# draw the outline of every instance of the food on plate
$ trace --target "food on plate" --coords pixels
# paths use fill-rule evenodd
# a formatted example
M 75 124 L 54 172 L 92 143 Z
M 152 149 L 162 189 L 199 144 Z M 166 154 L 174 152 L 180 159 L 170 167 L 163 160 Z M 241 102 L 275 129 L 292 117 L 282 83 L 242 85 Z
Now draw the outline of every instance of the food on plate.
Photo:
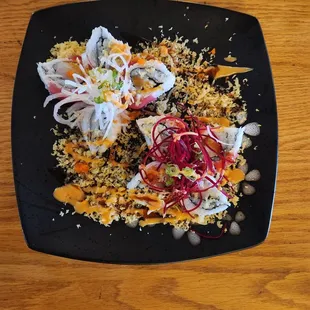
M 114 38 L 105 27 L 96 27 L 87 42 L 79 43 L 69 41 L 57 44 L 52 50 L 52 59 L 37 65 L 38 73 L 49 93 L 43 105 L 54 104 L 53 118 L 59 125 L 54 130 L 56 137 L 53 152 L 59 166 L 66 174 L 65 185 L 54 190 L 54 197 L 59 201 L 72 205 L 76 213 L 82 214 L 106 226 L 110 225 L 115 221 L 123 220 L 131 227 L 138 225 L 142 227 L 157 224 L 170 224 L 177 229 L 192 230 L 195 224 L 208 225 L 222 220 L 231 206 L 237 206 L 239 185 L 245 178 L 245 171 L 239 167 L 247 163 L 242 154 L 246 137 L 242 125 L 247 119 L 246 104 L 241 97 L 239 77 L 227 78 L 225 87 L 216 86 L 216 80 L 252 70 L 245 68 L 212 65 L 205 60 L 204 50 L 199 55 L 187 46 L 188 41 L 179 38 L 158 40 L 132 48 L 128 44 Z

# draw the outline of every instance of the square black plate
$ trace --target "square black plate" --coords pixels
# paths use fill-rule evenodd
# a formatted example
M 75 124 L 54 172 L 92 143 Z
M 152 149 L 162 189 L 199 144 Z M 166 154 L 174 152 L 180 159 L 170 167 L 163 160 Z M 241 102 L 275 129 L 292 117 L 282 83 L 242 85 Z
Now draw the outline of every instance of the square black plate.
M 255 17 L 214 7 L 165 1 L 148 0 L 115 0 L 84 3 L 55 7 L 39 11 L 32 15 L 24 42 L 17 73 L 13 101 L 12 124 L 12 141 L 14 173 L 19 212 L 27 244 L 31 249 L 55 255 L 85 260 L 115 263 L 161 263 L 208 257 L 254 246 L 265 240 L 268 233 L 272 211 L 277 167 L 277 113 L 272 76 L 266 48 L 259 23 Z M 256 184 L 256 195 L 241 198 L 241 208 L 248 218 L 241 224 L 242 232 L 238 237 L 227 234 L 219 240 L 205 240 L 199 245 L 195 247 L 190 244 L 185 236 L 180 240 L 175 240 L 171 233 L 171 227 L 159 225 L 141 230 L 129 228 L 122 222 L 116 223 L 109 228 L 104 227 L 80 215 L 59 217 L 59 213 L 63 205 L 54 200 L 52 194 L 55 187 L 62 185 L 63 179 L 55 173 L 54 167 L 57 161 L 51 155 L 54 137 L 50 129 L 56 125 L 52 115 L 52 104 L 43 110 L 42 105 L 47 93 L 36 71 L 36 63 L 48 58 L 50 48 L 57 42 L 63 42 L 72 36 L 75 40 L 82 41 L 89 37 L 93 28 L 100 25 L 107 27 L 116 38 L 127 40 L 120 35 L 125 32 L 149 39 L 160 35 L 159 25 L 163 25 L 166 33 L 183 35 L 191 41 L 198 36 L 199 44 L 190 46 L 198 50 L 206 46 L 216 47 L 217 51 L 215 62 L 221 63 L 230 50 L 238 59 L 238 65 L 251 67 L 255 70 L 244 75 L 249 81 L 250 87 L 243 87 L 243 97 L 248 102 L 249 122 L 254 121 L 261 123 L 261 135 L 253 139 L 254 145 L 258 145 L 257 150 L 247 150 L 246 155 L 251 169 L 260 169 L 263 178 Z M 173 26 L 173 32 L 166 31 Z M 81 224 L 80 230 L 75 226 Z

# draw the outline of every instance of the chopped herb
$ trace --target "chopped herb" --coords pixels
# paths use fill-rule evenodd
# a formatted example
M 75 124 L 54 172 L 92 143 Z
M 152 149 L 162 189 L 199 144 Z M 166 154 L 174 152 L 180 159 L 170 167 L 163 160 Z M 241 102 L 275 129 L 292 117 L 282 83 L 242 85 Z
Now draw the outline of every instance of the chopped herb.
M 120 90 L 122 88 L 123 84 L 123 83 L 121 80 L 120 82 L 116 84 L 115 88 L 116 90 Z
M 168 164 L 166 168 L 166 174 L 171 177 L 178 177 L 180 173 L 180 170 L 178 166 L 177 165 L 169 164 Z
M 199 174 L 196 173 L 194 169 L 188 167 L 184 167 L 181 171 L 177 165 L 169 164 L 166 168 L 166 174 L 170 177 L 180 177 L 180 175 L 182 175 L 189 179 L 194 181 L 198 179 L 200 177 Z
M 109 88 L 110 85 L 108 81 L 105 81 L 99 85 L 98 88 L 98 89 L 102 89 L 103 87 L 108 88 Z
M 182 174 L 187 178 L 190 180 L 194 181 L 198 179 L 200 177 L 194 170 L 194 169 L 187 167 L 186 167 L 182 169 L 181 174 Z
M 99 104 L 103 103 L 103 99 L 99 96 L 98 97 L 94 97 L 94 102 L 98 104 Z
M 118 72 L 115 70 L 112 71 L 112 76 L 115 81 L 118 76 Z
M 174 179 L 172 177 L 168 177 L 165 183 L 166 186 L 170 186 L 174 183 Z

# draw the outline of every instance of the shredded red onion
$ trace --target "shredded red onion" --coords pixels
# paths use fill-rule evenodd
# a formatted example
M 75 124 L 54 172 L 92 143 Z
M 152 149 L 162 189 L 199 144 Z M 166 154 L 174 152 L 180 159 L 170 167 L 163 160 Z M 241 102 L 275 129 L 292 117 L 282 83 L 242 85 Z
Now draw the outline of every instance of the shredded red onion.
M 223 178 L 226 165 L 231 161 L 227 157 L 219 140 L 212 135 L 201 134 L 210 131 L 205 125 L 193 116 L 189 116 L 189 124 L 179 118 L 172 116 L 166 116 L 155 123 L 152 129 L 151 135 L 153 144 L 143 160 L 143 166 L 140 167 L 140 172 L 142 179 L 152 190 L 160 192 L 169 191 L 170 194 L 165 201 L 164 214 L 166 213 L 167 209 L 175 205 L 180 205 L 183 211 L 189 214 L 200 207 L 203 201 L 202 193 L 212 188 L 218 187 Z M 163 179 L 156 182 L 149 180 L 147 169 L 144 168 L 149 162 L 154 160 L 162 164 L 177 166 L 180 171 L 185 168 L 193 169 L 195 177 L 191 178 L 180 174 L 177 176 L 168 177 L 172 180 L 172 185 L 166 185 L 164 180 L 165 176 L 162 176 Z M 195 194 L 197 195 L 197 202 L 194 207 L 188 210 L 185 207 L 184 200 Z M 218 171 L 216 169 L 213 161 L 207 151 L 207 147 L 219 158 L 220 164 Z M 201 188 L 200 181 L 207 180 L 211 185 L 205 188 Z M 218 146 L 216 149 L 208 143 L 208 138 L 212 139 Z M 218 172 L 220 176 L 215 180 L 208 176 L 213 175 Z M 223 189 L 219 189 L 225 196 L 230 197 Z
M 200 233 L 193 229 L 191 229 L 191 231 L 196 233 L 199 236 L 205 239 L 218 239 L 222 237 L 225 231 L 226 225 L 227 224 L 224 224 L 219 235 L 214 236 L 212 235 L 208 235 Z

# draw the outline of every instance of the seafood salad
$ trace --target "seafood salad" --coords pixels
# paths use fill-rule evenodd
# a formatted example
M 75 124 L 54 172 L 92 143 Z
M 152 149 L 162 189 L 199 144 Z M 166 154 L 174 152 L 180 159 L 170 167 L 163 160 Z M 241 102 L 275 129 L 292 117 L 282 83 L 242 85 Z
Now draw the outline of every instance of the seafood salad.
M 108 227 L 115 221 L 123 220 L 129 227 L 168 224 L 178 230 L 194 232 L 196 225 L 208 225 L 216 223 L 222 234 L 228 231 L 223 223 L 228 208 L 237 207 L 240 195 L 240 182 L 244 182 L 246 160 L 241 153 L 249 145 L 250 139 L 244 134 L 260 130 L 254 123 L 243 126 L 247 119 L 246 104 L 240 93 L 240 83 L 235 74 L 249 72 L 250 68 L 211 65 L 205 58 L 205 54 L 213 56 L 215 49 L 198 54 L 190 49 L 182 38 L 156 40 L 133 47 L 117 39 L 105 27 L 96 27 L 86 42 L 69 41 L 57 44 L 51 50 L 52 58 L 37 64 L 38 74 L 49 93 L 42 106 L 54 104 L 53 116 L 58 125 L 53 129 L 56 138 L 52 153 L 57 161 L 57 166 L 65 172 L 66 178 L 63 186 L 55 189 L 54 196 L 58 201 L 72 206 L 75 213 L 82 214 Z M 225 77 L 226 87 L 217 87 L 216 80 Z M 232 80 L 226 77 L 235 75 Z
M 133 61 L 129 45 L 115 39 L 106 28 L 98 27 L 93 30 L 91 38 L 87 43 L 85 52 L 80 55 L 73 55 L 69 58 L 61 58 L 38 64 L 38 72 L 42 81 L 50 94 L 44 102 L 44 106 L 54 99 L 62 99 L 54 107 L 54 118 L 59 123 L 74 128 L 79 128 L 86 142 L 95 142 L 88 144 L 92 152 L 104 152 L 116 139 L 118 135 L 129 119 L 127 108 L 140 109 L 157 98 L 165 92 L 171 89 L 176 79 L 163 63 L 155 60 L 143 61 Z M 67 106 L 66 110 L 61 113 L 61 108 Z

